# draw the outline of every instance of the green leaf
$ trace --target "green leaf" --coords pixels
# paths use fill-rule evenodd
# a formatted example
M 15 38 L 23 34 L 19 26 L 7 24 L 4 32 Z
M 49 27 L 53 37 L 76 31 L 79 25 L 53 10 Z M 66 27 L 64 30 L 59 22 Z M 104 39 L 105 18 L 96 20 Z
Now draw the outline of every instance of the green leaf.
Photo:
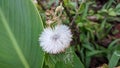
M 70 64 L 65 64 L 62 62 L 57 62 L 55 66 L 55 68 L 72 68 Z
M 117 40 L 112 41 L 109 45 L 108 49 L 112 49 L 115 44 L 120 41 L 120 39 L 115 39 Z
M 114 68 L 117 64 L 120 58 L 120 51 L 118 50 L 114 51 L 114 52 L 109 62 L 109 68 Z
M 84 68 L 84 66 L 83 64 L 76 54 L 75 54 L 74 49 L 72 47 L 68 48 L 65 52 L 65 53 L 55 54 L 55 55 L 48 54 L 46 55 L 47 57 L 45 58 L 46 62 L 44 63 L 49 66 L 49 68 Z M 49 57 L 48 57 L 49 56 Z
M 44 53 L 39 46 L 38 39 L 39 35 L 43 28 L 43 26 L 41 18 L 39 15 L 37 10 L 31 0 L 0 0 L 0 68 L 42 68 L 44 60 Z
M 74 57 L 73 58 L 74 62 L 73 65 L 74 63 L 74 68 L 85 68 L 83 64 L 76 54 L 74 52 Z
M 109 0 L 106 7 L 107 9 L 110 8 L 110 7 L 114 1 L 115 0 Z
M 106 50 L 101 51 L 99 50 L 93 50 L 95 51 L 91 51 L 87 53 L 87 57 L 90 57 L 95 55 L 98 54 L 104 53 Z
M 108 14 L 111 16 L 116 16 L 117 15 L 115 11 L 110 11 Z
M 91 51 L 94 51 L 94 47 L 92 47 L 90 43 L 86 42 L 87 43 L 83 44 L 83 47 Z
M 106 21 L 106 17 L 102 22 L 100 26 L 100 30 L 103 30 L 105 27 Z
M 83 11 L 82 19 L 86 18 L 88 10 L 89 4 L 90 3 L 86 3 L 84 13 Z

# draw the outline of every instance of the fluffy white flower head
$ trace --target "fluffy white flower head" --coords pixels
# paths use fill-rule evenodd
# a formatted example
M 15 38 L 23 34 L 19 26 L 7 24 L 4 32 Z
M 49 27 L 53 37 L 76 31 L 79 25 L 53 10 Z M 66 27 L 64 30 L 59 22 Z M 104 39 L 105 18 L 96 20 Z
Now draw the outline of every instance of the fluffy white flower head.
M 69 47 L 70 43 L 71 39 L 72 41 L 72 36 L 71 31 L 68 26 L 64 25 L 57 25 L 57 27 L 56 25 L 54 29 L 53 27 L 53 29 L 49 27 L 44 29 L 44 30 L 39 38 L 40 44 L 40 45 L 44 51 L 46 51 L 48 53 L 52 54 L 56 54 L 62 52 L 67 48 Z

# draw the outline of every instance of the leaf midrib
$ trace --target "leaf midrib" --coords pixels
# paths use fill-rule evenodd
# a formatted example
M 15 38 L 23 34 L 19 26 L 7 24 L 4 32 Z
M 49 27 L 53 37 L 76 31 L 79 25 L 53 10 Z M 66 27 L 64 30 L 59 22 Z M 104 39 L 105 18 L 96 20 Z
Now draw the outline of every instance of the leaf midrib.
M 13 33 L 12 32 L 11 28 L 10 28 L 8 23 L 5 17 L 3 12 L 2 11 L 0 7 L 0 16 L 3 24 L 6 30 L 6 32 L 7 32 L 10 39 L 13 45 L 13 46 L 17 53 L 19 58 L 24 66 L 26 68 L 30 68 L 30 67 L 26 59 L 25 58 L 25 57 L 20 48 L 18 43 L 17 42 L 15 37 Z

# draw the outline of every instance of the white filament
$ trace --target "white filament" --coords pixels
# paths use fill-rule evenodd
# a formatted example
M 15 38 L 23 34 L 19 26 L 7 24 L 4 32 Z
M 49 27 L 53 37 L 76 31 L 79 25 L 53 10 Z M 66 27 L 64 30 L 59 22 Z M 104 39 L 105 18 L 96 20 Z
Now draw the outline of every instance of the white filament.
M 40 37 L 39 36 L 40 45 L 44 51 L 46 51 L 48 53 L 54 54 L 62 52 L 67 48 L 69 47 L 70 43 L 71 39 L 72 41 L 72 36 L 71 31 L 68 26 L 64 25 L 58 25 L 53 29 L 49 27 L 50 28 L 45 28 Z

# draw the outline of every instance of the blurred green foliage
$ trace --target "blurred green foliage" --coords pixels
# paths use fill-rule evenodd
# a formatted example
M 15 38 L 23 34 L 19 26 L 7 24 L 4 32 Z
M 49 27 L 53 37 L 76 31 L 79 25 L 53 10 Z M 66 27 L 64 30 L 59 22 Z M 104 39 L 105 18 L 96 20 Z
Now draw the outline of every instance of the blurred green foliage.
M 99 0 L 88 0 L 90 1 L 84 0 L 61 0 L 57 1 L 53 0 L 55 1 L 50 1 L 47 3 L 51 2 L 56 3 L 58 6 L 60 1 L 62 2 L 65 9 L 64 10 L 63 14 L 66 15 L 67 19 L 62 21 L 64 22 L 63 23 L 70 25 L 71 23 L 75 23 L 70 26 L 73 32 L 73 45 L 75 45 L 70 47 L 74 48 L 74 50 L 76 54 L 76 55 L 82 63 L 83 64 L 85 68 L 90 68 L 88 67 L 94 68 L 94 66 L 91 66 L 91 62 L 95 63 L 92 58 L 97 57 L 105 57 L 103 58 L 107 59 L 107 63 L 103 61 L 103 62 L 102 64 L 97 60 L 95 61 L 98 61 L 98 66 L 103 66 L 101 65 L 104 64 L 110 65 L 109 66 L 109 68 L 114 68 L 112 67 L 117 66 L 120 64 L 119 59 L 120 59 L 119 57 L 120 53 L 118 51 L 120 51 L 119 49 L 120 45 L 119 40 L 120 42 L 119 38 L 114 37 L 114 36 L 117 32 L 118 34 L 120 30 L 113 29 L 117 26 L 115 25 L 120 23 L 120 5 L 119 1 L 111 0 L 107 0 L 103 1 Z M 63 65 L 63 62 L 59 62 L 59 66 Z M 52 6 L 49 8 L 46 7 L 46 9 L 49 9 L 54 6 Z M 75 29 L 72 28 L 72 26 L 75 26 Z M 77 32 L 78 32 L 78 34 L 74 33 Z M 47 62 L 48 61 L 44 62 L 47 63 Z M 67 67 L 62 67 L 65 68 Z M 81 67 L 76 67 L 79 68 Z M 115 54 L 117 53 L 117 55 Z M 55 61 L 57 61 L 56 59 Z M 77 64 L 76 62 L 75 64 Z M 117 52 L 116 51 L 117 49 Z M 49 68 L 49 65 L 48 66 Z
M 120 1 L 118 0 L 37 0 L 38 3 L 33 4 L 32 0 L 10 0 L 12 1 L 6 0 L 1 0 L 0 3 L 0 49 L 0 68 L 17 68 L 15 67 L 21 68 L 25 67 L 26 68 L 93 68 L 100 67 L 109 68 L 113 68 L 117 66 L 120 66 Z M 64 8 L 61 19 L 64 24 L 68 25 L 71 29 L 73 36 L 73 42 L 72 40 L 71 45 L 64 53 L 56 54 L 50 54 L 43 52 L 41 48 L 39 46 L 38 41 L 39 33 L 42 32 L 43 28 L 47 26 L 46 25 L 45 23 L 48 19 L 47 20 L 46 12 L 49 11 L 55 12 L 55 8 L 61 4 L 59 3 L 62 3 Z

